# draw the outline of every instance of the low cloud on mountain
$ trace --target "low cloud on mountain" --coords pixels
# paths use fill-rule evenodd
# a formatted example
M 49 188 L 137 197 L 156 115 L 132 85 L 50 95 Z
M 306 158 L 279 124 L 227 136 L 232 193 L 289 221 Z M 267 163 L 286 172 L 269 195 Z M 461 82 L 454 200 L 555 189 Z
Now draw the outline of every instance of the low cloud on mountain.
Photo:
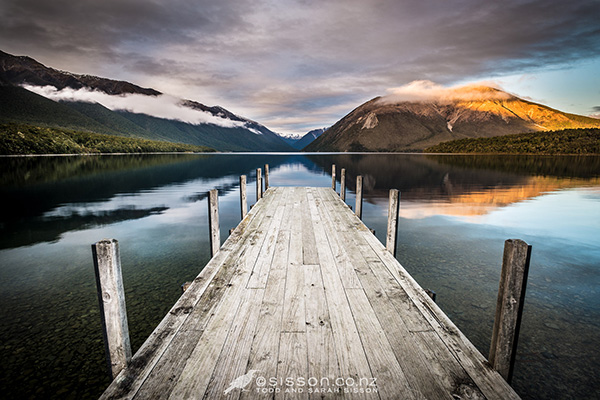
M 494 82 L 484 82 L 462 86 L 446 87 L 428 80 L 418 80 L 402 86 L 388 89 L 388 94 L 380 99 L 381 103 L 391 104 L 408 101 L 415 102 L 448 102 L 460 100 L 466 101 L 471 100 L 477 101 L 494 99 L 503 100 L 510 98 L 511 95 L 503 91 Z
M 144 114 L 166 119 L 177 120 L 192 124 L 211 124 L 227 128 L 244 127 L 246 123 L 219 117 L 203 111 L 183 106 L 181 99 L 170 95 L 150 96 L 140 94 L 110 95 L 103 92 L 82 88 L 78 89 L 66 88 L 59 90 L 53 86 L 37 86 L 26 84 L 23 88 L 55 101 L 74 101 L 92 103 L 98 103 L 112 110 L 125 110 L 130 112 Z

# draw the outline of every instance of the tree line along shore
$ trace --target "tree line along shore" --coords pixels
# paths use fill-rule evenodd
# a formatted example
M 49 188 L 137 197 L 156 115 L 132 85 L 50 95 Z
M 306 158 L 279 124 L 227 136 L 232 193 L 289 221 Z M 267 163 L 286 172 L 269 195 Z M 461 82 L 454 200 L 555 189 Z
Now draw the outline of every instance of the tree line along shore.
M 208 147 L 162 141 L 123 137 L 110 135 L 48 127 L 42 127 L 19 124 L 1 124 L 0 129 L 0 155 L 7 155 L 68 154 L 122 153 L 180 152 L 214 152 L 215 150 Z
M 426 148 L 423 152 L 432 153 L 466 153 L 489 154 L 525 154 L 548 155 L 569 155 L 600 154 L 600 128 L 581 128 L 550 131 L 543 131 L 485 138 L 462 139 L 445 142 Z

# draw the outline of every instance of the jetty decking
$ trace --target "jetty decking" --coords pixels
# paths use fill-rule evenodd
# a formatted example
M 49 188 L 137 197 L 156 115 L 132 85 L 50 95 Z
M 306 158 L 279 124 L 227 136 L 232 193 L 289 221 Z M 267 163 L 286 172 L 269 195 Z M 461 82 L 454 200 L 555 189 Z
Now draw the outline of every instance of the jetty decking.
M 102 398 L 170 399 L 207 398 L 320 398 L 445 399 L 465 398 L 510 399 L 519 397 L 369 230 L 331 188 L 293 188 L 271 187 L 245 217 L 125 368 L 103 394 Z

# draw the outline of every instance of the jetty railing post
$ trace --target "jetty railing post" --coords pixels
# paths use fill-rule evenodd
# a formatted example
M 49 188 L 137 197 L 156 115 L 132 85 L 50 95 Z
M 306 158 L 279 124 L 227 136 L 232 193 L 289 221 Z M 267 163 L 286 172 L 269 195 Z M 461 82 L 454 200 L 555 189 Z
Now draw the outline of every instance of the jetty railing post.
M 509 384 L 512 379 L 516 352 L 525 296 L 531 252 L 531 246 L 522 240 L 514 239 L 505 240 L 503 259 L 494 324 L 490 349 L 489 362 Z
M 241 218 L 244 219 L 248 211 L 247 199 L 246 188 L 246 175 L 241 175 L 240 178 L 240 196 L 241 214 Z
M 265 164 L 264 167 L 264 178 L 265 182 L 264 187 L 265 192 L 268 190 L 269 186 L 269 164 Z
M 335 192 L 336 190 L 336 167 L 334 163 L 332 166 L 332 188 Z
M 386 245 L 386 249 L 394 256 L 396 256 L 397 225 L 398 218 L 399 202 L 399 191 L 396 189 L 390 189 L 389 194 L 388 217 L 387 232 Z
M 345 175 L 346 172 L 345 168 L 343 168 L 341 169 L 340 180 L 340 196 L 342 201 L 345 201 L 346 194 Z
M 132 354 L 129 335 L 119 249 L 117 239 L 104 239 L 92 245 L 92 249 L 98 297 L 102 320 L 103 332 L 108 370 L 113 379 L 124 369 L 131 360 Z
M 262 179 L 261 168 L 257 168 L 256 171 L 256 201 L 260 200 L 262 197 Z
M 358 177 L 357 175 L 356 186 L 356 198 L 355 209 L 355 213 L 358 217 L 360 220 L 362 217 L 362 205 L 363 199 L 362 188 L 363 178 L 360 174 Z
M 218 189 L 214 189 L 209 192 L 209 200 L 208 204 L 209 208 L 209 221 L 210 239 L 211 257 L 214 257 L 220 248 L 220 230 L 219 221 L 218 198 Z

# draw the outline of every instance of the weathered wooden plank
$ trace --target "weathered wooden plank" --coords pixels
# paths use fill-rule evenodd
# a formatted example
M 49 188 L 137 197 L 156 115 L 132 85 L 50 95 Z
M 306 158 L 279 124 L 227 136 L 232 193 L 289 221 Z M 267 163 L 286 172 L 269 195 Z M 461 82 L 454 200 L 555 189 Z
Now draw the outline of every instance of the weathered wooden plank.
M 248 361 L 247 369 L 260 371 L 260 376 L 266 379 L 277 376 L 277 362 L 283 310 L 283 302 L 290 241 L 291 216 L 294 203 L 286 202 L 283 220 L 277 239 L 275 252 L 267 282 L 265 293 L 258 318 L 257 327 Z M 267 386 L 259 387 L 253 381 L 240 395 L 240 399 L 273 398 L 273 393 L 260 391 Z
M 302 265 L 296 265 L 288 262 L 285 293 L 283 301 L 284 307 L 281 332 L 305 332 L 306 323 L 305 319 L 304 284 L 304 273 Z
M 206 398 L 238 398 L 241 390 L 252 382 L 239 382 L 237 379 L 248 374 L 252 375 L 252 372 L 247 370 L 247 366 L 252 342 L 257 326 L 258 317 L 265 290 L 252 288 L 243 290 L 243 300 L 240 304 L 232 326 L 226 331 L 220 332 L 227 335 L 227 337 L 205 394 Z M 201 368 L 197 373 L 205 373 Z
M 373 378 L 352 314 L 331 250 L 326 239 L 325 231 L 322 225 L 315 223 L 314 228 L 322 274 L 326 300 L 330 315 L 335 347 L 342 377 L 358 380 L 362 378 Z M 316 198 L 309 202 L 309 209 L 314 221 L 319 219 L 320 199 Z M 356 398 L 368 398 L 373 397 L 362 393 L 357 393 Z
M 323 284 L 320 265 L 304 265 L 305 279 L 306 332 L 308 356 L 308 378 L 315 378 L 319 381 L 314 387 L 322 391 L 329 397 L 342 397 L 344 393 L 335 390 L 335 379 L 341 376 L 338 360 L 336 353 L 332 329 Z M 308 395 L 310 399 L 322 398 L 320 392 L 314 391 Z
M 275 399 L 308 399 L 308 393 L 307 386 L 304 382 L 308 379 L 307 374 L 308 370 L 307 359 L 307 349 L 306 334 L 303 332 L 282 332 L 281 334 L 278 367 L 277 374 L 278 382 L 284 383 L 277 386 L 281 391 L 275 393 Z
M 238 226 L 225 242 L 216 256 L 212 258 L 196 278 L 192 284 L 174 305 L 169 312 L 136 353 L 128 367 L 123 370 L 102 395 L 101 399 L 117 398 L 122 399 L 130 399 L 135 396 L 143 383 L 147 381 L 149 389 L 147 393 L 161 393 L 168 395 L 174 383 L 171 379 L 158 379 L 172 376 L 158 372 L 154 375 L 155 379 L 147 379 L 156 366 L 165 366 L 162 370 L 171 372 L 176 376 L 180 375 L 175 366 L 170 364 L 169 354 L 163 357 L 168 349 L 176 355 L 172 358 L 177 360 L 177 349 L 181 348 L 175 345 L 174 350 L 170 346 L 181 331 L 183 325 L 194 312 L 200 309 L 195 307 L 201 299 L 213 297 L 208 289 L 217 285 L 213 280 L 217 274 L 223 270 L 223 263 L 232 258 L 234 263 L 237 259 L 237 255 L 244 251 L 246 242 L 251 241 L 265 216 L 265 212 L 276 197 L 275 196 L 259 203 Z M 192 352 L 183 352 L 187 356 Z M 143 395 L 139 398 L 148 398 Z M 163 364 L 158 363 L 163 360 Z
M 268 230 L 262 247 L 247 285 L 248 288 L 265 288 L 269 272 L 273 259 L 278 233 L 283 221 L 285 206 L 288 196 L 289 191 L 285 191 L 281 196 L 281 204 L 277 207 L 271 223 L 272 228 Z
M 344 288 L 361 288 L 362 286 L 354 268 L 354 262 L 349 258 L 345 248 L 348 244 L 340 240 L 338 232 L 346 228 L 340 222 L 337 212 L 331 212 L 331 208 L 326 203 L 339 202 L 338 196 L 329 197 L 328 195 L 332 191 L 324 190 L 316 190 L 311 195 L 311 199 L 317 198 L 321 207 L 318 208 L 318 216 L 325 231 L 325 236 L 335 260 L 340 277 L 343 283 Z M 347 210 L 342 211 L 347 213 Z
M 302 231 L 302 200 L 302 190 L 299 188 L 295 190 L 294 197 L 295 200 L 292 217 L 292 225 L 295 229 L 292 230 L 291 234 L 286 275 L 286 286 L 283 301 L 284 307 L 281 332 L 305 332 L 304 282 L 304 274 L 302 264 L 302 242 L 303 244 Z
M 104 239 L 92 245 L 92 249 L 97 288 L 98 298 L 102 323 L 108 372 L 113 379 L 126 367 L 132 357 L 123 284 L 119 246 L 116 239 Z
M 357 272 L 366 294 L 373 308 L 373 313 L 380 322 L 382 331 L 386 334 L 395 355 L 403 371 L 410 371 L 406 376 L 412 392 L 421 393 L 426 399 L 443 398 L 452 398 L 453 394 L 461 393 L 468 389 L 472 393 L 479 392 L 466 373 L 458 363 L 439 337 L 428 337 L 430 346 L 423 340 L 422 333 L 434 330 L 420 313 L 415 311 L 412 301 L 401 288 L 373 250 L 353 230 L 339 230 L 350 257 L 355 263 Z M 353 226 L 358 220 L 347 212 L 347 219 L 344 225 Z M 395 294 L 395 298 L 388 297 L 390 293 Z
M 210 236 L 210 241 L 211 257 L 215 256 L 221 247 L 220 240 L 219 212 L 218 203 L 218 193 L 217 189 L 212 189 L 214 190 L 209 191 L 208 208 L 208 216 Z
M 256 262 L 266 236 L 263 231 L 257 235 L 256 240 L 248 242 L 237 261 L 238 268 L 224 293 L 221 301 L 215 309 L 214 314 L 205 329 L 171 393 L 170 398 L 189 398 L 205 392 L 210 382 L 211 372 L 216 366 L 228 336 L 226 332 L 230 332 L 238 314 L 240 302 L 245 301 L 250 301 L 249 289 L 245 289 L 252 270 Z M 264 210 L 267 223 L 263 222 L 262 229 L 257 229 L 255 234 L 263 230 L 269 231 L 274 221 L 272 217 L 276 211 L 281 201 L 281 195 L 275 199 L 271 209 Z
M 303 210 L 301 210 L 303 193 L 302 188 L 294 188 L 291 195 L 293 200 L 292 205 L 291 225 L 292 229 L 291 234 L 288 258 L 288 264 L 297 266 L 301 265 L 303 261 L 302 246 L 302 214 Z
M 316 242 L 311 215 L 306 211 L 308 208 L 308 203 L 307 191 L 305 188 L 300 197 L 301 222 L 302 242 L 302 263 L 306 265 L 319 264 L 316 246 Z
M 489 361 L 493 368 L 499 372 L 507 382 L 511 383 L 513 372 L 519 332 L 523 309 L 531 252 L 531 246 L 521 240 L 510 239 L 505 241 L 502 266 L 493 331 L 489 356 Z
M 487 361 L 475 347 L 438 307 L 434 302 L 373 235 L 363 235 L 395 278 L 413 301 L 415 306 L 431 325 L 436 333 L 440 336 L 476 385 L 488 399 L 519 399 L 518 395 L 514 391 L 503 379 L 498 379 L 499 374 L 493 370 Z
M 397 359 L 375 311 L 365 294 L 363 289 L 347 289 L 346 292 L 359 333 L 375 381 L 368 380 L 359 384 L 360 388 L 376 390 L 380 393 L 382 398 L 393 398 L 400 395 L 405 399 L 414 399 L 423 397 L 420 393 L 419 388 L 410 387 L 408 380 Z M 419 371 L 408 371 L 413 375 Z M 400 357 L 405 357 L 404 353 Z
M 201 370 L 206 372 L 209 367 L 205 366 L 214 364 L 219 353 L 226 335 L 213 333 L 219 331 L 230 325 L 233 318 L 231 311 L 236 309 L 238 303 L 231 303 L 239 301 L 241 289 L 245 286 L 247 277 L 252 266 L 261 243 L 260 235 L 257 235 L 256 230 L 260 228 L 261 224 L 249 225 L 254 228 L 246 233 L 245 246 L 239 247 L 232 257 L 222 261 L 228 267 L 234 269 L 231 279 L 224 285 L 225 289 L 219 293 L 222 298 L 211 307 L 211 301 L 206 301 L 206 308 L 200 307 L 192 309 L 191 318 L 184 324 L 180 330 L 181 335 L 177 337 L 184 341 L 178 347 L 189 348 L 185 341 L 190 341 L 195 344 L 195 350 L 188 353 L 185 366 L 179 365 L 177 370 L 170 370 L 170 382 L 165 384 L 164 391 L 173 390 L 172 394 L 176 399 L 186 387 L 177 388 L 178 378 L 185 381 L 186 375 L 193 374 L 194 367 L 201 363 Z M 193 392 L 193 385 L 197 383 L 196 389 L 205 387 L 210 377 L 210 372 L 206 375 L 196 376 L 198 380 L 187 381 L 191 385 L 187 389 Z M 165 354 L 159 363 L 166 365 L 167 371 L 169 365 L 177 364 L 173 358 L 178 356 L 172 351 Z M 268 218 L 270 210 L 266 209 L 263 218 Z M 194 359 L 193 354 L 200 354 L 199 358 Z M 202 343 L 209 343 L 206 347 L 202 348 Z M 238 231 L 237 227 L 234 235 Z

